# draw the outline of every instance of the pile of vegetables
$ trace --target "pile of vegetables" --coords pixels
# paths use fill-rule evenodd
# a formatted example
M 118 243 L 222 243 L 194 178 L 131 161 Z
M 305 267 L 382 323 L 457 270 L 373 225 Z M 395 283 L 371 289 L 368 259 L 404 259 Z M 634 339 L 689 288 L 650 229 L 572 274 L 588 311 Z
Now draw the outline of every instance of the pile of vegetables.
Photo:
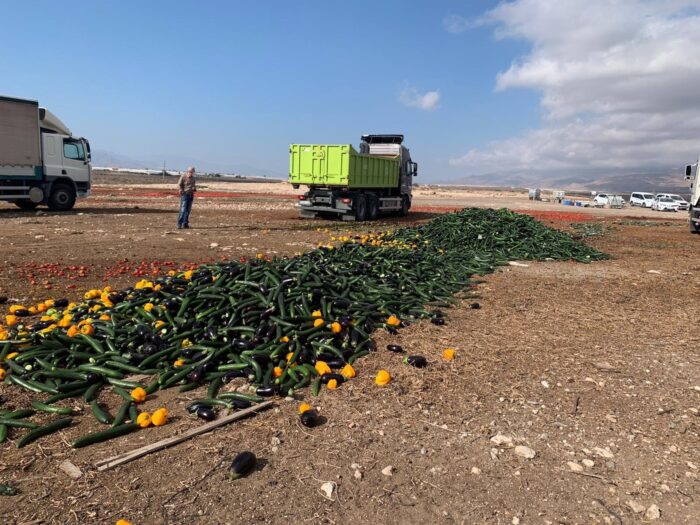
M 17 446 L 69 425 L 71 409 L 58 405 L 59 400 L 82 396 L 98 421 L 112 428 L 77 439 L 73 446 L 84 446 L 141 428 L 147 417 L 138 415 L 137 402 L 158 390 L 178 386 L 182 392 L 207 384 L 207 398 L 195 401 L 189 410 L 206 419 L 215 417 L 217 407 L 244 408 L 271 395 L 290 395 L 308 385 L 315 396 L 323 384 L 332 389 L 355 377 L 354 361 L 377 348 L 370 334 L 379 327 L 394 333 L 401 326 L 422 318 L 441 319 L 444 315 L 434 309 L 454 304 L 453 294 L 469 285 L 471 276 L 490 272 L 512 259 L 568 259 L 583 262 L 604 258 L 603 254 L 527 216 L 504 210 L 467 209 L 439 217 L 422 226 L 357 236 L 336 247 L 325 246 L 294 258 L 257 259 L 245 262 L 232 261 L 140 281 L 134 287 L 119 291 L 108 289 L 87 291 L 83 302 L 49 301 L 26 309 L 16 304 L 0 328 L 0 378 L 44 397 L 33 402 L 32 409 L 0 412 L 0 442 L 6 438 L 8 428 L 29 428 Z M 98 398 L 110 390 L 125 399 L 115 418 L 106 413 Z M 36 409 L 64 416 L 40 428 L 29 419 Z M 250 392 L 222 391 L 222 386 L 240 376 L 251 383 Z M 149 376 L 147 382 L 129 380 L 132 375 Z M 377 377 L 378 384 L 389 379 Z

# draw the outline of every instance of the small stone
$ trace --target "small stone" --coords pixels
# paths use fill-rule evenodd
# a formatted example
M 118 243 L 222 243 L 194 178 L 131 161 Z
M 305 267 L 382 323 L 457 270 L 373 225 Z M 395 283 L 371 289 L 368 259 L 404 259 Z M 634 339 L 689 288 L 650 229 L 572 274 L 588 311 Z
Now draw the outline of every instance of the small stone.
M 520 525 L 520 521 L 519 517 L 515 516 L 512 520 L 512 525 Z
M 512 446 L 512 438 L 509 437 L 499 433 L 492 437 L 491 437 L 490 441 L 494 444 L 498 446 L 504 445 L 508 446 Z
M 477 467 L 472 467 L 470 472 L 474 475 L 479 475 L 483 472 Z
M 535 457 L 536 453 L 535 451 L 527 446 L 520 445 L 515 447 L 514 451 L 516 455 L 527 459 L 531 459 Z
M 541 380 L 541 385 L 545 388 L 547 389 L 550 388 L 550 385 L 548 381 L 544 380 L 542 382 Z
M 582 460 L 583 465 L 588 468 L 592 468 L 595 464 L 594 461 L 586 458 Z
M 612 459 L 615 455 L 607 448 L 595 447 L 593 450 L 594 453 L 604 458 L 608 459 Z
M 385 434 L 383 430 L 379 430 L 378 433 L 380 436 L 384 436 Z
M 671 491 L 670 487 L 666 484 L 661 484 L 660 488 L 662 492 L 663 492 L 667 493 Z
M 214 242 L 212 243 L 210 243 L 209 247 L 211 248 L 215 248 L 219 247 L 219 244 Z
M 575 462 L 571 461 L 569 461 L 568 463 L 567 461 L 567 465 L 572 472 L 582 472 L 584 469 L 581 465 Z
M 497 460 L 498 458 L 499 451 L 495 448 L 491 448 L 490 451 L 490 455 L 492 460 Z
M 660 510 L 658 506 L 654 504 L 653 504 L 646 510 L 645 517 L 650 520 L 655 520 L 660 518 Z
M 65 459 L 58 467 L 71 478 L 74 479 L 79 479 L 83 474 L 80 468 L 79 468 L 70 461 Z
M 271 445 L 276 446 L 274 445 L 279 445 L 281 444 L 281 440 L 278 437 L 274 436 L 271 439 Z
M 648 270 L 647 273 L 652 274 L 661 274 L 661 272 L 657 270 Z
M 688 467 L 694 470 L 698 470 L 697 464 L 696 466 L 693 462 L 690 461 L 687 461 L 686 463 Z
M 392 465 L 388 465 L 381 471 L 383 475 L 388 476 L 393 476 L 394 468 Z
M 626 503 L 634 513 L 643 513 L 646 509 L 646 507 L 638 502 L 634 500 L 628 500 Z
M 272 446 L 271 448 L 271 452 L 273 453 L 277 453 L 278 451 L 278 447 L 276 446 Z
M 606 420 L 607 420 L 612 423 L 616 423 L 617 422 L 617 418 L 615 415 L 609 414 L 605 416 Z
M 352 463 L 350 466 L 351 469 L 356 470 L 360 469 L 361 467 L 360 465 L 356 463 Z
M 321 485 L 320 489 L 326 499 L 333 501 L 333 495 L 335 488 L 335 484 L 331 482 L 325 482 Z
M 363 476 L 362 472 L 360 470 L 356 469 L 353 475 L 355 479 L 359 481 L 362 480 Z
M 423 447 L 422 447 L 420 451 L 421 455 L 423 455 L 427 454 L 427 449 Z

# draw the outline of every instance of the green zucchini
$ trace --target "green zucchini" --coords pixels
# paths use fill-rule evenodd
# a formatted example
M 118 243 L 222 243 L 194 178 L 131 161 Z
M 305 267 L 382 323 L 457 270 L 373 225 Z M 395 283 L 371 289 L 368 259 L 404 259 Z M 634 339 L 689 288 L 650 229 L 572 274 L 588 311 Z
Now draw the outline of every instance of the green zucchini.
M 69 426 L 72 420 L 71 418 L 63 418 L 32 430 L 23 436 L 17 441 L 16 446 L 17 448 L 21 448 L 37 439 L 51 434 L 57 431 L 65 428 Z
M 69 407 L 61 407 L 48 404 L 42 403 L 34 399 L 31 403 L 32 407 L 37 410 L 50 413 L 54 413 L 64 415 L 69 415 L 73 414 L 73 409 Z
M 136 423 L 127 423 L 105 430 L 91 433 L 80 437 L 73 441 L 70 445 L 74 448 L 80 448 L 105 441 L 128 434 L 137 430 L 140 428 Z
M 92 401 L 90 405 L 91 407 L 91 411 L 94 417 L 101 423 L 106 424 L 112 424 L 112 419 L 106 410 L 96 401 Z

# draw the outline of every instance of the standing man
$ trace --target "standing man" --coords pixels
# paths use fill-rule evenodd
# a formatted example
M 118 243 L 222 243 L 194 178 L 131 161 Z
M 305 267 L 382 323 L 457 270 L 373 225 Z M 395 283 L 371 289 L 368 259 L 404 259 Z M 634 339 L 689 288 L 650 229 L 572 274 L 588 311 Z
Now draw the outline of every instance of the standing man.
M 178 229 L 189 228 L 189 216 L 191 211 L 194 195 L 196 191 L 195 172 L 194 167 L 188 167 L 187 171 L 181 176 L 178 183 L 180 198 L 180 207 L 178 221 Z

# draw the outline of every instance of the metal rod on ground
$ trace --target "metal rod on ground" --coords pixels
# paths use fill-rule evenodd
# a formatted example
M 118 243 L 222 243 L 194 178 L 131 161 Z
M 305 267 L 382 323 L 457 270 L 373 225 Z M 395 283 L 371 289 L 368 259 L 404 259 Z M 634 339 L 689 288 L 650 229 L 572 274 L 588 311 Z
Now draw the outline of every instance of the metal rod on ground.
M 139 448 L 121 455 L 98 461 L 95 464 L 98 471 L 103 471 L 134 460 L 149 454 L 172 446 L 187 440 L 195 436 L 206 433 L 216 428 L 253 414 L 261 410 L 268 408 L 274 404 L 274 401 L 266 401 L 211 422 L 205 424 L 176 436 L 164 439 L 160 441 Z

